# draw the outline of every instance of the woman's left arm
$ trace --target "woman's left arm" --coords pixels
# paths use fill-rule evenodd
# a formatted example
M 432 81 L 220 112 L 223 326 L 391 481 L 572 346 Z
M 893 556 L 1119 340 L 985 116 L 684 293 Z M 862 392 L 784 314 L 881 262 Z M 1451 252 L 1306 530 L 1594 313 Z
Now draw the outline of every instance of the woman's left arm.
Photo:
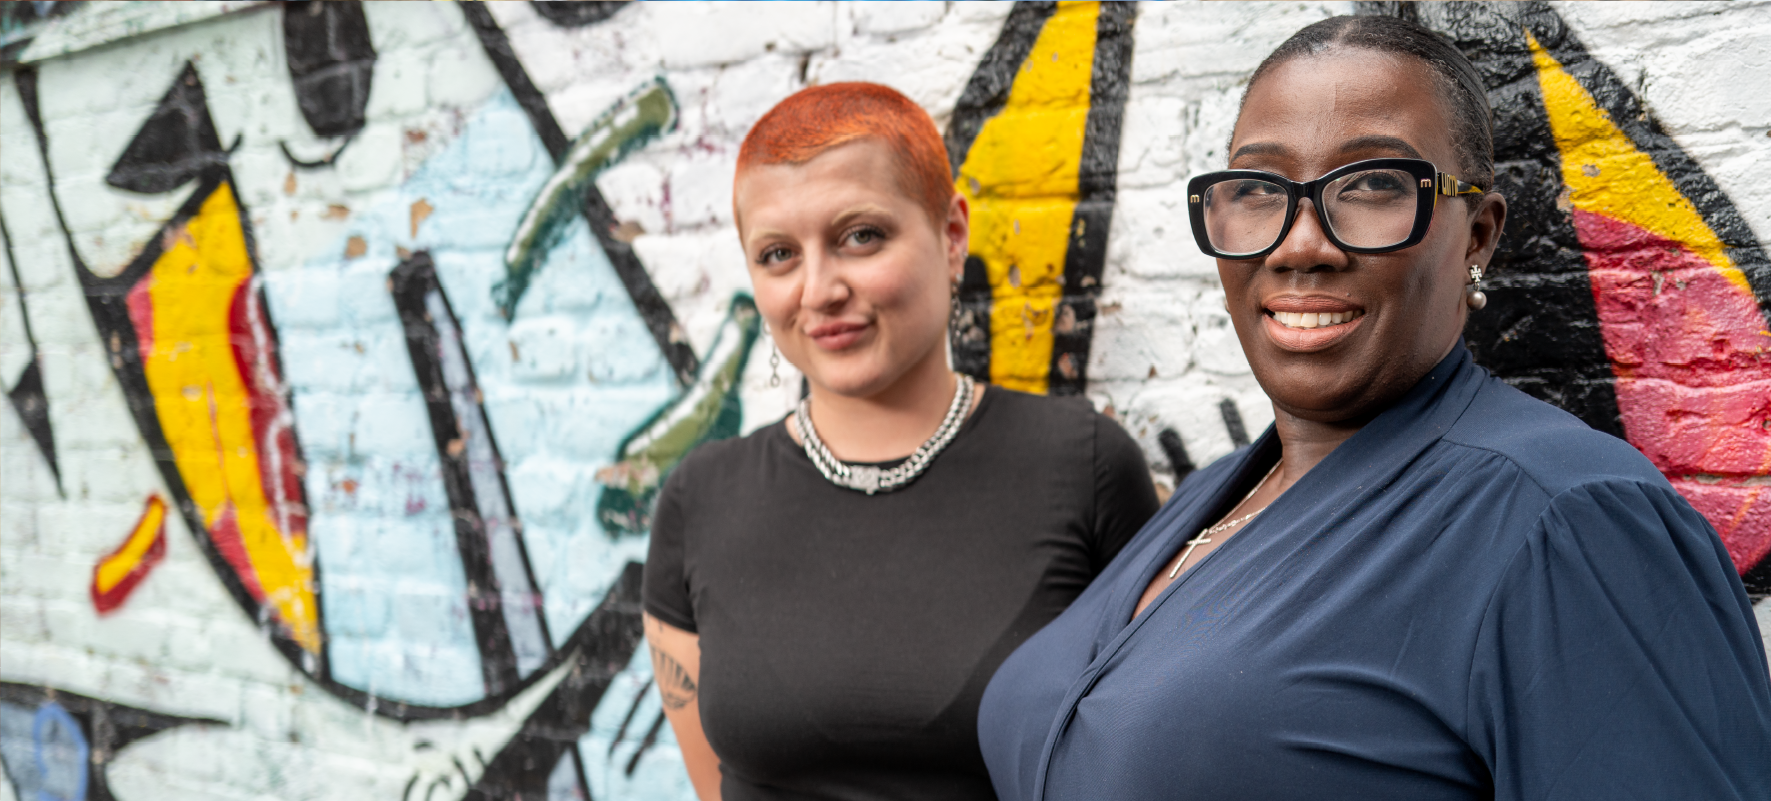
M 1095 440 L 1093 535 L 1094 539 L 1093 572 L 1098 574 L 1155 513 L 1159 507 L 1149 468 L 1140 447 L 1120 425 L 1106 416 L 1097 414 Z
M 1668 487 L 1621 479 L 1579 485 L 1557 495 L 1512 560 L 1488 604 L 1471 664 L 1467 737 L 1491 769 L 1496 800 L 1650 798 L 1771 799 L 1771 675 L 1751 608 L 1733 565 L 1716 534 L 1698 514 Z

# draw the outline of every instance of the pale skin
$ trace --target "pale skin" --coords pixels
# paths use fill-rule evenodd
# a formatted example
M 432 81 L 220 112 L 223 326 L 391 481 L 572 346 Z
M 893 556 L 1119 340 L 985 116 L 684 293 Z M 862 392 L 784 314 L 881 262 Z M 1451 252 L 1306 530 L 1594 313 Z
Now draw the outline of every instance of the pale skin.
M 759 308 L 783 357 L 805 374 L 810 391 L 812 424 L 836 458 L 851 462 L 880 462 L 906 457 L 935 432 L 951 403 L 958 381 L 948 364 L 946 348 L 951 288 L 962 274 L 969 236 L 969 208 L 956 194 L 938 221 L 899 184 L 892 151 L 874 140 L 859 140 L 833 148 L 804 163 L 756 166 L 736 176 L 733 205 Z M 720 798 L 719 760 L 705 736 L 699 712 L 700 652 L 698 635 L 671 626 L 647 614 L 644 620 L 660 694 L 698 796 L 706 801 Z
M 1233 520 L 1269 505 L 1339 446 L 1402 396 L 1453 349 L 1469 312 L 1464 300 L 1470 264 L 1486 268 L 1498 244 L 1507 208 L 1503 196 L 1493 192 L 1454 199 L 1440 196 L 1426 240 L 1412 247 L 1383 254 L 1349 254 L 1329 242 L 1308 200 L 1302 201 L 1294 227 L 1276 250 L 1261 259 L 1217 261 L 1228 310 L 1256 378 L 1271 400 L 1282 454 L 1278 468 L 1249 497 L 1218 522 Z M 1232 139 L 1230 168 L 1266 170 L 1305 182 L 1353 161 L 1384 157 L 1424 158 L 1446 173 L 1461 174 L 1447 113 L 1428 66 L 1414 59 L 1362 49 L 1338 48 L 1282 63 L 1251 87 Z M 1325 348 L 1299 348 L 1268 312 L 1293 297 L 1341 303 L 1364 312 L 1348 332 Z M 1181 557 L 1179 578 L 1242 530 L 1238 525 L 1173 558 L 1145 589 L 1134 614 L 1140 613 L 1173 581 L 1168 577 Z

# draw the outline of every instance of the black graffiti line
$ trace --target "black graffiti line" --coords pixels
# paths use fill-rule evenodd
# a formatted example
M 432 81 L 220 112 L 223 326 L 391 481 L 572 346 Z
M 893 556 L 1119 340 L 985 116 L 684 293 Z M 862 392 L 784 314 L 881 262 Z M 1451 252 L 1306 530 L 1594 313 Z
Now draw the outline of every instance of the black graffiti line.
M 625 767 L 625 775 L 630 777 L 634 774 L 641 759 L 650 749 L 655 744 L 666 718 L 665 713 L 660 710 Z
M 1234 447 L 1239 448 L 1250 444 L 1250 439 L 1238 408 L 1232 399 L 1224 398 L 1219 405 L 1219 411 L 1229 437 Z
M 1062 295 L 1053 327 L 1053 346 L 1048 372 L 1048 393 L 1054 395 L 1077 395 L 1086 391 L 1088 363 L 1116 196 L 1116 180 L 1124 108 L 1129 89 L 1136 7 L 1135 3 L 1105 2 L 1099 5 L 1095 51 L 1092 64 L 1090 95 L 1078 181 L 1079 198 L 1071 222 L 1065 256 Z
M 278 146 L 285 159 L 290 162 L 293 167 L 305 170 L 315 170 L 332 166 L 350 144 L 356 140 L 357 136 L 354 132 L 343 137 L 340 143 L 322 158 L 311 160 L 304 160 L 296 157 L 289 149 L 285 141 L 279 141 Z
M 1550 130 L 1537 68 L 1525 37 L 1528 32 L 1593 99 L 1638 151 L 1644 152 L 1719 237 L 1748 280 L 1762 313 L 1771 316 L 1771 265 L 1732 202 L 1690 155 L 1667 134 L 1661 122 L 1615 73 L 1591 55 L 1555 9 L 1543 2 L 1495 4 L 1359 3 L 1361 13 L 1392 14 L 1421 22 L 1445 35 L 1471 56 L 1485 80 L 1495 118 L 1496 189 L 1509 197 L 1507 231 L 1490 267 L 1499 267 L 1485 314 L 1471 316 L 1465 338 L 1478 361 L 1505 381 L 1573 413 L 1598 430 L 1626 438 L 1615 397 L 1613 367 L 1603 346 L 1584 248 L 1563 203 L 1562 154 Z M 1771 589 L 1771 556 L 1743 569 L 1742 580 L 1751 592 Z
M 1692 203 L 1704 221 L 1726 246 L 1730 257 L 1746 276 L 1762 313 L 1771 325 L 1771 263 L 1736 207 L 1710 176 L 1666 131 L 1660 120 L 1624 82 L 1602 62 L 1594 58 L 1553 8 L 1543 2 L 1528 2 L 1515 11 L 1553 58 L 1586 90 L 1639 151 L 1647 155 L 1687 201 Z
M 577 751 L 577 741 L 589 730 L 591 716 L 607 689 L 630 660 L 642 637 L 640 591 L 643 571 L 639 563 L 628 562 L 604 599 L 561 648 L 575 664 L 540 704 L 501 751 L 495 755 L 466 797 L 470 801 L 492 801 L 496 798 L 545 798 L 548 778 L 563 756 Z
M 258 602 L 207 534 L 207 524 L 185 484 L 157 416 L 141 360 L 139 342 L 127 308 L 127 292 L 163 254 L 164 236 L 150 237 L 135 260 L 114 277 L 101 277 L 89 269 L 77 250 L 60 203 L 38 101 L 38 76 L 34 67 L 15 70 L 13 77 L 37 141 L 50 203 L 97 330 L 109 352 L 110 363 L 133 418 L 167 488 L 199 548 L 226 589 L 253 623 L 264 629 L 268 639 L 287 660 L 333 692 L 348 688 L 330 683 L 325 641 L 317 657 L 308 652 L 279 627 L 265 625 L 262 614 L 267 608 Z M 222 183 L 234 185 L 231 170 L 224 163 L 207 169 L 190 196 L 162 228 L 162 233 L 179 228 L 199 213 L 201 206 Z M 256 271 L 256 244 L 250 228 L 248 213 L 235 192 L 235 207 L 248 253 Z M 324 631 L 324 605 L 318 603 L 314 612 L 317 625 Z M 189 62 L 178 80 L 197 74 Z M 316 559 L 312 567 L 316 583 L 321 577 L 321 567 Z M 359 692 L 365 707 L 373 707 L 373 699 Z M 279 355 L 273 363 L 280 376 L 283 370 Z M 265 307 L 266 324 L 275 330 Z M 294 452 L 301 453 L 298 438 Z
M 1444 35 L 1471 56 L 1485 82 L 1494 117 L 1495 191 L 1507 196 L 1509 208 L 1503 236 L 1489 264 L 1487 307 L 1466 322 L 1465 342 L 1478 363 L 1517 388 L 1576 415 L 1594 429 L 1625 438 L 1614 390 L 1614 376 L 1600 330 L 1588 266 L 1570 215 L 1561 207 L 1562 159 L 1545 112 L 1537 70 L 1525 40 L 1526 23 L 1518 11 L 1542 17 L 1530 27 L 1542 33 L 1560 22 L 1552 10 L 1509 4 L 1455 4 L 1371 3 L 1358 6 L 1360 13 L 1392 14 L 1416 19 Z
M 1165 428 L 1158 435 L 1158 444 L 1168 459 L 1174 475 L 1175 485 L 1177 489 L 1182 481 L 1196 469 L 1185 448 L 1183 441 L 1177 432 L 1171 428 Z
M 624 740 L 629 726 L 632 722 L 645 699 L 646 694 L 643 690 L 635 694 L 634 698 L 610 742 L 608 750 L 608 756 L 612 757 L 617 746 Z
M 1056 2 L 1027 2 L 1015 2 L 995 41 L 984 53 L 957 102 L 944 138 L 952 174 L 956 177 L 982 127 L 1004 108 L 1015 79 L 1047 21 L 1056 10 Z M 958 308 L 949 335 L 955 370 L 988 382 L 991 371 L 991 312 L 993 297 L 986 264 L 979 256 L 967 255 L 956 300 Z
M 283 38 L 285 59 L 300 111 L 312 130 L 324 137 L 353 136 L 363 128 L 376 58 L 362 4 L 356 0 L 313 1 L 283 3 Z M 329 164 L 337 155 L 336 151 L 324 161 Z
M 17 257 L 5 220 L 4 212 L 0 210 L 0 243 L 3 247 L 15 289 L 20 316 L 29 354 L 29 362 L 16 384 L 8 389 L 7 394 L 22 422 L 49 466 L 59 496 L 66 499 L 48 408 L 48 401 L 43 379 L 41 352 L 33 330 L 26 298 L 26 291 L 19 271 Z
M 107 782 L 106 768 L 119 752 L 136 741 L 163 731 L 188 725 L 209 726 L 227 726 L 226 722 L 210 718 L 192 717 L 155 712 L 51 687 L 7 681 L 0 683 L 0 700 L 35 708 L 51 702 L 58 704 L 71 715 L 80 726 L 89 746 L 90 758 L 87 765 L 87 800 L 92 801 L 114 801 L 115 796 Z
M 612 210 L 592 181 L 586 185 L 583 216 L 657 345 L 676 375 L 680 386 L 691 385 L 699 367 L 699 361 L 681 328 L 669 303 L 661 294 L 630 244 L 619 239 L 614 234 L 617 223 Z M 484 50 L 526 114 L 557 166 L 570 148 L 570 141 L 549 108 L 545 97 L 535 86 L 514 52 L 506 35 L 486 8 L 476 3 L 463 3 L 458 6 L 476 32 Z
M 603 21 L 628 5 L 627 0 L 544 0 L 529 3 L 536 13 L 555 25 L 572 28 L 582 27 Z
M 1057 9 L 1056 2 L 1032 2 L 1023 0 L 1016 2 L 1004 22 L 998 37 L 982 57 L 957 101 L 945 138 L 952 174 L 956 177 L 983 126 L 1005 107 L 1016 76 L 1033 48 L 1046 22 Z
M 4 247 L 6 257 L 18 300 L 25 337 L 33 359 L 35 359 L 38 352 L 38 343 L 34 334 L 25 300 L 25 290 L 17 264 L 17 259 L 3 210 L 0 208 L 0 246 Z
M 551 645 L 537 587 L 515 514 L 503 465 L 470 363 L 462 346 L 462 330 L 439 280 L 429 252 L 419 251 L 400 264 L 389 277 L 389 288 L 402 323 L 413 370 L 424 397 L 468 587 L 469 612 L 480 654 L 487 695 L 496 695 L 519 684 L 550 656 Z M 516 608 L 509 602 L 512 595 L 521 596 L 527 608 Z M 535 657 L 524 656 L 539 649 Z
M 60 204 L 38 102 L 37 73 L 33 67 L 14 70 L 14 79 L 35 135 L 47 183 L 49 198 L 70 258 L 82 284 L 97 327 L 111 353 L 113 371 L 127 399 L 152 398 L 141 367 L 139 343 L 126 306 L 126 293 L 163 254 L 164 237 L 151 237 L 136 260 L 114 277 L 100 277 L 89 269 L 75 247 Z M 310 663 L 307 651 L 280 630 L 272 626 L 265 632 L 278 651 L 322 688 L 359 709 L 400 722 L 479 717 L 501 710 L 515 695 L 562 663 L 566 654 L 556 651 L 524 681 L 473 702 L 455 706 L 433 706 L 379 698 L 365 691 L 332 680 L 324 640 L 320 657 Z M 160 470 L 161 476 L 192 533 L 207 531 L 201 513 L 191 501 L 151 403 L 130 402 L 131 413 Z M 242 610 L 264 610 L 207 536 L 192 536 L 214 572 Z M 203 201 L 223 182 L 234 185 L 231 171 L 223 163 L 202 176 L 188 200 L 177 210 L 162 230 L 175 229 L 197 215 Z M 235 193 L 236 208 L 248 249 L 256 265 L 256 244 L 247 212 Z M 325 630 L 325 604 L 318 604 L 314 612 L 321 631 Z M 317 585 L 321 581 L 323 565 L 316 559 L 312 567 Z M 256 626 L 263 624 L 258 615 L 249 615 Z M 195 75 L 193 66 L 186 64 L 186 74 Z M 279 353 L 277 369 L 282 372 Z
M 110 353 L 114 373 L 127 399 L 152 398 L 141 368 L 139 344 L 125 304 L 126 292 L 163 253 L 163 237 L 154 237 L 146 243 L 140 256 L 120 273 L 108 279 L 91 272 L 77 251 L 60 205 L 39 106 L 35 68 L 14 69 L 13 77 L 35 137 L 45 176 L 49 200 L 72 263 L 83 286 L 96 325 Z M 403 722 L 483 717 L 503 709 L 512 698 L 570 658 L 579 658 L 565 648 L 558 649 L 524 681 L 473 702 L 452 706 L 434 706 L 381 698 L 331 679 L 324 643 L 318 661 L 307 665 L 306 650 L 273 626 L 266 634 L 279 653 L 323 689 L 356 708 L 384 718 Z M 173 460 L 166 439 L 151 404 L 129 402 L 130 411 L 159 468 L 170 496 L 179 500 L 178 507 L 211 569 L 242 610 L 262 609 L 210 539 L 194 534 L 205 530 L 202 515 L 193 503 Z M 232 173 L 223 165 L 200 178 L 196 188 L 165 226 L 175 228 L 196 216 L 202 202 L 223 180 L 233 186 Z M 256 253 L 246 210 L 235 201 L 250 253 Z M 325 628 L 324 603 L 314 610 L 322 632 Z M 317 559 L 313 566 L 316 584 L 320 581 L 323 567 Z M 640 630 L 636 611 L 632 627 L 636 643 Z M 631 603 L 637 609 L 637 573 Z M 580 633 L 594 621 L 581 623 Z

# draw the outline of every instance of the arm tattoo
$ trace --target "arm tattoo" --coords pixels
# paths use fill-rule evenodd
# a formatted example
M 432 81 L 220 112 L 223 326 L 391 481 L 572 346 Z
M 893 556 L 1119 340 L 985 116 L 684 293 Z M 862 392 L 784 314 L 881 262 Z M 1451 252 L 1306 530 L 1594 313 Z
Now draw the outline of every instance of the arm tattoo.
M 683 666 L 666 652 L 654 645 L 650 647 L 655 664 L 655 682 L 659 689 L 663 705 L 666 709 L 675 710 L 682 708 L 696 699 L 697 685 Z

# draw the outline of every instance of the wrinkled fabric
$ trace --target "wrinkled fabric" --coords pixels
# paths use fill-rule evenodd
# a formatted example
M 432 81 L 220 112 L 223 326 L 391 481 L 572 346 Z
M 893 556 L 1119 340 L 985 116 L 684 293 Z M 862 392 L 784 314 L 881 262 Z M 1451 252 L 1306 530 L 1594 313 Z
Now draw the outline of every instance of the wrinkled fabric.
M 1459 346 L 1405 397 L 1329 455 L 1253 521 L 1131 617 L 1143 590 L 1187 540 L 1229 510 L 1277 460 L 1281 447 L 1271 427 L 1256 443 L 1193 475 L 1074 605 L 1006 659 L 985 692 L 978 721 L 981 745 L 994 785 L 1003 800 L 1066 799 L 1771 799 L 1771 678 L 1749 601 L 1717 534 L 1636 450 L 1492 378 Z

